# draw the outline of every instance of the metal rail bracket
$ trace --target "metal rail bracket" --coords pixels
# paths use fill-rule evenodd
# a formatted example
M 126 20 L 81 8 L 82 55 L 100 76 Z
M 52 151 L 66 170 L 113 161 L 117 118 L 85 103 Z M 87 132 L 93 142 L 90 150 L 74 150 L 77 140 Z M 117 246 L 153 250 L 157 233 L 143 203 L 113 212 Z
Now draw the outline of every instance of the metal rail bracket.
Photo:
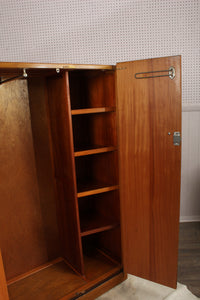
M 175 77 L 175 68 L 171 66 L 168 70 L 164 70 L 152 71 L 147 72 L 135 73 L 135 78 L 138 79 L 144 79 L 160 77 L 168 77 L 173 80 Z M 156 73 L 166 73 L 168 74 L 157 75 L 156 74 Z M 148 74 L 155 74 L 150 76 L 146 75 Z

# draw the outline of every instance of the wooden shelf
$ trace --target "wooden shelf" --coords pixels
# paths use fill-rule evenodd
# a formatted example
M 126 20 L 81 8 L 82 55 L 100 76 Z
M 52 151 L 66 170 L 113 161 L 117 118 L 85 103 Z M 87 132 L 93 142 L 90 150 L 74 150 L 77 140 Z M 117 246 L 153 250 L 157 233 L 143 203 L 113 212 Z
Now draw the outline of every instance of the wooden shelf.
M 111 191 L 119 189 L 119 186 L 117 185 L 106 186 L 104 183 L 104 185 L 102 184 L 96 183 L 91 183 L 89 184 L 78 184 L 78 192 L 77 197 L 79 198 L 92 195 L 103 193 L 110 191 Z
M 84 280 L 80 277 L 79 277 L 70 269 L 63 259 L 62 261 L 56 263 L 48 266 L 48 267 L 44 269 L 42 265 L 40 270 L 38 267 L 38 271 L 27 276 L 15 282 L 8 285 L 8 289 L 10 297 L 10 299 L 27 300 L 27 299 L 32 300 L 39 299 L 43 300 L 48 299 L 59 299 L 64 296 L 70 293 L 75 289 L 85 284 Z
M 83 217 L 82 216 L 80 220 L 81 228 L 81 235 L 82 237 L 85 236 L 100 232 L 109 230 L 114 228 L 118 226 L 119 224 L 119 223 L 110 219 L 104 217 L 104 216 L 93 213 L 91 214 L 89 214 Z
M 113 112 L 115 111 L 115 107 L 101 107 L 97 108 L 89 108 L 79 109 L 75 109 L 71 110 L 71 114 L 74 115 L 92 114 L 98 113 Z
M 96 279 L 97 275 L 99 277 L 103 275 L 105 279 L 106 276 L 107 277 L 115 272 L 120 270 L 122 268 L 121 264 L 117 261 L 116 261 L 109 255 L 103 251 L 99 249 L 93 249 L 95 250 L 84 251 L 84 252 L 85 274 L 87 279 L 92 280 Z M 102 270 L 103 269 L 104 271 L 104 275 L 102 271 Z
M 88 148 L 86 146 L 84 150 L 84 148 L 80 149 L 77 149 L 75 152 L 75 157 L 77 157 L 89 155 L 101 153 L 116 151 L 117 149 L 117 147 L 113 146 L 101 146 L 95 145 Z
M 29 274 L 24 276 L 19 280 L 8 284 L 8 288 L 10 299 L 15 300 L 33 300 L 37 299 L 44 300 L 48 299 L 55 300 L 63 298 L 70 299 L 76 297 L 77 293 L 92 287 L 99 282 L 99 280 L 105 279 L 115 274 L 121 270 L 121 264 L 116 263 L 107 256 L 96 250 L 92 255 L 85 253 L 84 255 L 85 273 L 86 279 L 78 275 L 72 270 L 62 258 L 58 260 L 54 264 L 50 263 L 44 266 L 41 266 L 41 269 L 38 268 L 37 272 L 34 271 Z

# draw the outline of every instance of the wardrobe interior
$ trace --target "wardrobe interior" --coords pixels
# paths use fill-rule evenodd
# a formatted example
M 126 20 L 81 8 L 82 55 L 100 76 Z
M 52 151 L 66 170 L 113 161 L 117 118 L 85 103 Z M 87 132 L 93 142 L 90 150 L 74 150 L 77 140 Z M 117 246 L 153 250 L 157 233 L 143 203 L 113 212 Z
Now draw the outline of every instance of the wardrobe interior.
M 35 299 L 38 292 L 40 299 L 58 299 L 86 285 L 104 280 L 122 271 L 122 262 L 120 228 L 120 212 L 118 166 L 117 122 L 115 87 L 115 70 L 61 70 L 57 73 L 55 69 L 27 69 L 28 79 L 16 79 L 0 84 L 0 176 L 1 180 L 0 189 L 0 226 L 1 230 L 0 241 L 0 246 L 10 299 Z M 15 69 L 2 69 L 0 73 L 1 81 L 20 75 L 23 70 Z

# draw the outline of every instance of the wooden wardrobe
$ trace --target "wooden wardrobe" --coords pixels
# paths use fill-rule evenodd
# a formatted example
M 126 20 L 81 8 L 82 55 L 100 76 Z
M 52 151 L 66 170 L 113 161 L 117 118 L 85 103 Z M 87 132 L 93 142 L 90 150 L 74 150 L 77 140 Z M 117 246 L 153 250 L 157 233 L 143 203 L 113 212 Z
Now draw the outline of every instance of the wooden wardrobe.
M 180 141 L 181 127 L 181 93 L 180 56 L 169 57 L 119 63 L 115 66 L 101 65 L 78 65 L 22 63 L 0 63 L 0 251 L 0 300 L 43 300 L 94 299 L 100 295 L 126 279 L 128 273 L 176 288 L 177 275 L 178 237 L 181 151 Z

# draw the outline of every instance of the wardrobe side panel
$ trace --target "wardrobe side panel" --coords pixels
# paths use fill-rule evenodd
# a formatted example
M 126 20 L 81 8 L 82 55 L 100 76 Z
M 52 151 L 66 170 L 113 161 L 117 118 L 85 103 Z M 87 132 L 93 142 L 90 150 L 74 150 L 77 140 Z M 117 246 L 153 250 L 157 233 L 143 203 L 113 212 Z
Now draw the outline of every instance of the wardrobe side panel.
M 29 99 L 33 140 L 34 149 L 38 182 L 42 217 L 43 217 L 44 231 L 47 248 L 48 258 L 50 261 L 60 256 L 60 241 L 59 237 L 57 220 L 56 209 L 56 201 L 54 181 L 53 172 L 53 163 L 51 155 L 51 149 L 47 110 L 46 103 L 46 82 L 44 77 L 36 76 L 38 77 L 28 78 L 28 85 Z
M 5 271 L 7 280 L 26 272 L 47 262 L 48 258 L 41 211 L 38 185 L 33 144 L 30 115 L 29 103 L 27 89 L 27 82 L 24 80 L 16 80 L 11 82 L 5 83 L 0 86 L 0 179 L 0 238 L 0 242 Z

